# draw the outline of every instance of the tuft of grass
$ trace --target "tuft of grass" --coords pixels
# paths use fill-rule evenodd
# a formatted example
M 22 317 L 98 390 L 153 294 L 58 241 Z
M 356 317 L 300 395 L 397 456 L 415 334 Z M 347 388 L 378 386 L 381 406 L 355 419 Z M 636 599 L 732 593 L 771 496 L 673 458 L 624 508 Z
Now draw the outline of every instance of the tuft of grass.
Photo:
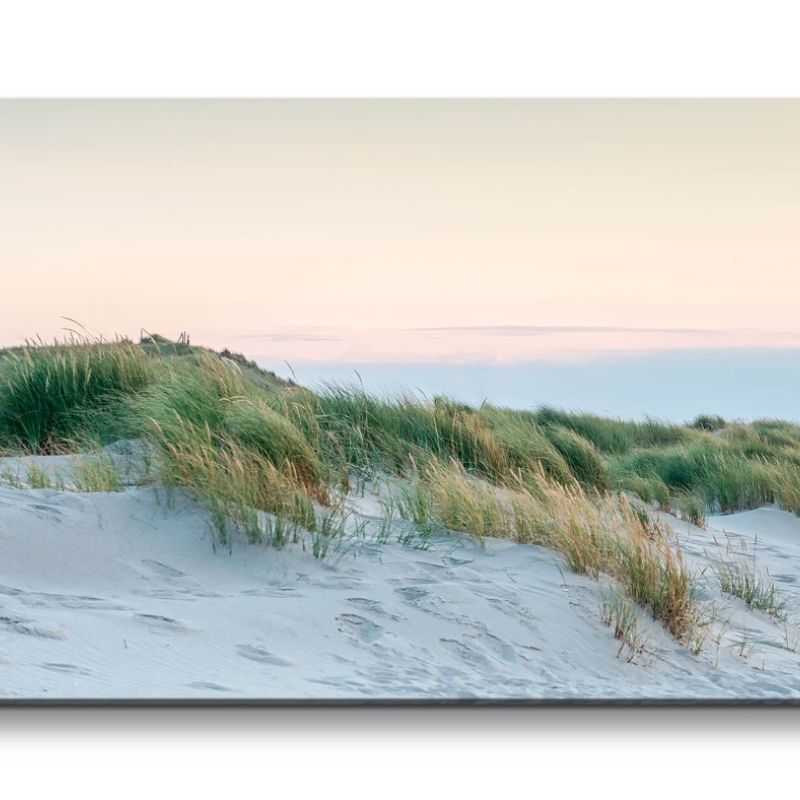
M 47 470 L 34 463 L 29 463 L 26 468 L 26 480 L 27 488 L 34 489 L 63 489 L 63 478 L 58 474 L 52 474 Z
M 602 572 L 616 579 L 634 601 L 648 609 L 652 616 L 663 623 L 678 640 L 689 641 L 697 618 L 695 581 L 683 559 L 678 543 L 667 526 L 643 513 L 624 496 L 592 496 L 579 487 L 563 487 L 543 480 L 535 494 L 518 494 L 513 498 L 518 540 L 549 546 L 561 553 L 573 571 L 596 577 Z
M 681 497 L 692 494 L 699 500 L 704 509 L 726 513 L 776 502 L 787 510 L 800 513 L 800 467 L 787 460 L 767 460 L 759 456 L 749 456 L 723 440 L 717 441 L 702 439 L 688 446 L 673 446 L 661 449 L 639 449 L 609 459 L 609 471 L 612 477 L 612 486 L 635 494 L 647 502 L 657 501 L 662 508 L 670 509 L 670 495 Z
M 542 406 L 535 414 L 537 422 L 542 425 L 556 425 L 567 428 L 587 439 L 602 453 L 607 454 L 625 453 L 635 448 L 661 447 L 684 443 L 691 439 L 691 432 L 682 426 L 666 424 L 652 419 L 647 419 L 643 422 L 634 422 L 602 417 L 591 414 L 569 412 L 549 406 Z
M 385 544 L 389 539 L 392 533 L 399 514 L 398 504 L 394 497 L 391 497 L 381 500 L 382 514 L 372 537 L 372 543 L 380 545 Z
M 24 484 L 20 477 L 18 470 L 13 470 L 8 466 L 4 466 L 0 472 L 0 484 L 13 488 L 20 489 L 24 488 Z
M 644 476 L 636 474 L 625 473 L 616 475 L 613 481 L 615 486 L 618 491 L 631 495 L 648 504 L 664 510 L 671 508 L 671 496 L 669 487 L 658 476 Z
M 774 582 L 766 575 L 761 575 L 756 572 L 753 559 L 741 559 L 727 562 L 722 562 L 716 565 L 716 573 L 721 591 L 744 601 L 748 607 L 756 609 L 780 619 L 786 619 L 786 603 L 780 597 Z
M 508 538 L 524 543 L 544 546 L 559 552 L 573 571 L 595 577 L 605 574 L 616 580 L 633 601 L 645 608 L 679 640 L 688 642 L 692 637 L 698 616 L 695 583 L 670 529 L 632 504 L 627 498 L 588 492 L 575 483 L 564 487 L 540 471 L 533 481 L 528 477 L 510 488 L 497 487 L 468 474 L 459 463 L 429 463 L 400 503 L 401 515 L 429 532 L 439 527 L 477 535 Z
M 621 642 L 616 656 L 620 658 L 627 647 L 626 662 L 631 663 L 646 648 L 646 636 L 642 629 L 637 606 L 631 599 L 618 590 L 609 590 L 603 594 L 601 604 L 602 622 L 613 628 L 614 637 Z
M 18 466 L 15 470 L 8 466 L 4 466 L 0 472 L 0 484 L 19 489 L 48 489 L 62 491 L 66 488 L 63 477 L 59 471 L 50 471 L 43 468 L 32 461 Z
M 537 424 L 535 415 L 529 412 L 497 408 L 486 404 L 479 413 L 489 427 L 493 435 L 505 450 L 507 454 L 506 471 L 499 483 L 507 482 L 509 474 L 513 474 L 515 480 L 520 477 L 534 476 L 542 471 L 551 478 L 563 484 L 573 483 L 576 479 L 567 460 L 547 435 L 545 430 Z
M 32 462 L 24 465 L 21 477 L 19 472 L 6 467 L 0 474 L 0 483 L 20 488 L 92 493 L 97 492 L 120 492 L 124 488 L 119 472 L 113 459 L 107 454 L 90 454 L 86 456 L 74 457 L 66 478 L 61 470 L 48 470 Z
M 398 508 L 401 517 L 411 521 L 419 528 L 429 531 L 436 527 L 466 533 L 481 541 L 485 536 L 508 537 L 512 531 L 512 521 L 508 510 L 495 491 L 490 485 L 469 475 L 459 462 L 451 461 L 448 465 L 432 460 L 399 499 Z
M 167 428 L 156 424 L 156 436 L 161 449 L 160 478 L 164 485 L 194 489 L 207 505 L 217 539 L 221 544 L 230 544 L 233 531 L 242 531 L 250 542 L 263 542 L 267 528 L 259 510 L 285 519 L 302 528 L 314 530 L 316 522 L 313 500 L 304 489 L 302 481 L 289 464 L 279 469 L 266 457 L 245 448 L 231 436 L 214 430 L 207 424 L 199 426 L 176 415 Z
M 702 414 L 695 417 L 693 421 L 690 423 L 690 427 L 700 430 L 712 432 L 724 429 L 727 424 L 726 420 L 722 417 L 718 415 Z
M 557 551 L 564 557 L 571 571 L 596 577 L 606 568 L 609 554 L 611 529 L 604 513 L 603 502 L 595 502 L 595 497 L 588 495 L 577 485 L 563 486 L 549 479 L 541 472 L 535 483 L 520 484 L 508 496 L 514 522 L 513 538 L 519 542 L 544 546 Z
M 229 401 L 223 420 L 222 428 L 244 448 L 259 454 L 279 469 L 292 469 L 302 483 L 311 488 L 319 486 L 323 482 L 324 474 L 322 463 L 305 438 L 290 421 L 276 412 L 261 399 L 242 398 Z
M 760 419 L 753 422 L 750 427 L 765 441 L 777 448 L 786 449 L 797 448 L 800 444 L 800 425 L 795 424 L 781 420 L 773 419 Z
M 95 493 L 124 491 L 120 474 L 113 459 L 107 454 L 96 454 L 75 458 L 72 462 L 72 477 L 75 490 L 79 492 Z
M 668 527 L 655 520 L 644 521 L 624 497 L 619 499 L 619 519 L 622 524 L 618 529 L 612 545 L 611 574 L 623 585 L 632 599 L 648 609 L 654 618 L 661 621 L 678 640 L 688 642 L 694 636 L 699 616 L 696 601 L 696 587 L 694 579 L 683 559 L 679 545 Z
M 321 447 L 326 447 L 345 459 L 348 464 L 368 475 L 384 470 L 397 473 L 407 469 L 416 461 L 423 461 L 430 456 L 457 460 L 466 467 L 492 477 L 501 476 L 508 467 L 507 455 L 475 412 L 441 398 L 432 403 L 424 403 L 409 397 L 379 398 L 371 396 L 360 387 L 331 385 L 312 402 Z
M 557 425 L 544 427 L 545 434 L 566 461 L 572 473 L 581 485 L 603 491 L 607 489 L 609 485 L 607 469 L 603 460 L 594 444 L 583 436 L 568 428 Z
M 105 411 L 116 405 L 120 397 L 141 390 L 152 380 L 151 365 L 142 350 L 127 340 L 108 342 L 74 338 L 51 346 L 31 341 L 24 347 L 6 351 L 0 361 L 0 446 L 40 454 L 61 451 L 64 442 L 77 436 L 94 413 Z
M 277 412 L 246 383 L 237 364 L 209 354 L 200 354 L 195 363 L 180 362 L 167 371 L 160 382 L 129 402 L 132 423 L 154 442 L 161 461 L 161 478 L 167 485 L 189 487 L 206 497 L 220 541 L 228 543 L 228 523 L 244 530 L 253 542 L 275 537 L 267 533 L 257 512 L 261 511 L 287 518 L 297 524 L 314 528 L 312 499 L 325 503 L 329 499 L 322 464 L 309 443 L 291 421 Z
M 316 523 L 310 537 L 310 548 L 314 557 L 321 560 L 325 559 L 331 550 L 338 552 L 344 547 L 345 537 L 347 529 L 347 516 L 338 509 L 332 508 L 326 510 L 317 516 Z
M 309 442 L 290 420 L 270 406 L 266 397 L 248 384 L 236 363 L 203 352 L 194 361 L 181 361 L 165 370 L 159 382 L 145 392 L 129 399 L 128 408 L 132 431 L 155 437 L 156 442 L 163 446 L 173 435 L 180 440 L 184 422 L 209 431 L 212 437 L 235 442 L 241 449 L 269 462 L 279 470 L 290 471 L 312 491 L 320 491 L 325 475 L 322 463 Z
M 668 507 L 681 518 L 700 528 L 705 529 L 707 526 L 707 521 L 705 507 L 702 501 L 696 496 L 690 493 L 685 493 L 670 499 Z

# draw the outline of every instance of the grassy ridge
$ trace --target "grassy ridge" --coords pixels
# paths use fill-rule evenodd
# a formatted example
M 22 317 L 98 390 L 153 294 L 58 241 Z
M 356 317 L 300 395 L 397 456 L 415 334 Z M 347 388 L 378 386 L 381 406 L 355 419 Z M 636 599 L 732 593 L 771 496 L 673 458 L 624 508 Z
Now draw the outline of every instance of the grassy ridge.
M 6 351 L 0 363 L 0 447 L 39 453 L 57 452 L 69 447 L 69 441 L 87 432 L 91 426 L 90 418 L 116 405 L 120 399 L 137 393 L 153 380 L 152 365 L 142 349 L 128 341 L 96 342 L 73 339 L 50 347 L 33 343 L 25 347 Z
M 333 386 L 319 393 L 281 382 L 244 358 L 226 351 L 221 354 L 151 336 L 138 345 L 129 341 L 91 341 L 75 338 L 49 346 L 37 343 L 0 352 L 0 449 L 33 453 L 64 452 L 121 438 L 150 438 L 167 453 L 169 445 L 183 441 L 188 425 L 221 452 L 235 448 L 283 472 L 291 472 L 299 485 L 311 495 L 324 496 L 326 488 L 336 483 L 347 489 L 353 474 L 365 478 L 386 471 L 397 474 L 422 469 L 432 460 L 453 461 L 498 487 L 534 481 L 541 472 L 557 483 L 602 492 L 623 492 L 701 523 L 707 511 L 735 511 L 771 502 L 800 513 L 800 426 L 777 420 L 762 420 L 746 425 L 704 415 L 685 426 L 650 421 L 630 422 L 542 407 L 536 411 L 517 411 L 486 405 L 476 409 L 439 397 L 428 403 L 410 397 L 378 398 L 358 386 Z
M 727 512 L 771 502 L 800 513 L 800 426 L 776 420 L 762 420 L 746 425 L 704 415 L 685 427 L 651 420 L 630 422 L 542 407 L 536 411 L 515 411 L 484 404 L 479 410 L 439 397 L 428 403 L 409 397 L 381 398 L 357 386 L 332 386 L 320 393 L 283 383 L 242 357 L 149 337 L 144 342 L 71 340 L 48 346 L 39 343 L 0 352 L 0 449 L 40 454 L 76 450 L 88 442 L 107 443 L 119 438 L 151 438 L 164 449 L 183 438 L 188 426 L 208 437 L 218 451 L 234 446 L 282 471 L 291 471 L 298 483 L 313 495 L 336 483 L 347 487 L 353 473 L 364 478 L 386 471 L 398 474 L 423 467 L 432 460 L 453 461 L 497 486 L 534 481 L 540 472 L 563 486 L 576 485 L 601 492 L 618 490 L 700 522 L 708 510 Z
M 635 504 L 637 498 L 701 524 L 709 510 L 732 511 L 772 502 L 800 514 L 800 426 L 766 419 L 747 425 L 705 415 L 686 425 L 624 421 L 542 407 L 536 411 L 517 411 L 486 405 L 476 409 L 441 397 L 426 403 L 411 397 L 376 397 L 359 386 L 332 386 L 318 393 L 281 381 L 235 353 L 215 352 L 150 336 L 141 342 L 71 340 L 48 345 L 38 343 L 0 352 L 0 450 L 33 454 L 74 451 L 124 438 L 145 440 L 156 454 L 159 479 L 164 485 L 188 487 L 205 500 L 220 541 L 229 541 L 231 530 L 243 530 L 249 539 L 282 543 L 302 530 L 314 532 L 314 554 L 327 552 L 328 539 L 343 527 L 330 509 L 333 497 L 357 482 L 389 473 L 406 482 L 398 510 L 421 531 L 437 527 L 543 545 L 560 552 L 573 570 L 595 576 L 602 572 L 615 578 L 630 598 L 682 639 L 688 638 L 695 614 L 693 581 L 668 533 Z

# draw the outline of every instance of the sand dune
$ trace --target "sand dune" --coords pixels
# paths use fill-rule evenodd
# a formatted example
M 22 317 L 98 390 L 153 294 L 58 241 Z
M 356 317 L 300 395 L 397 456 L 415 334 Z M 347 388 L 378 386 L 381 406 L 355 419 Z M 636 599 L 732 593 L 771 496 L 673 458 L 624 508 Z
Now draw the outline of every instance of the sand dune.
M 798 630 L 719 593 L 712 579 L 703 580 L 704 602 L 715 609 L 699 656 L 676 643 L 657 623 L 643 617 L 649 643 L 633 664 L 617 656 L 619 645 L 600 613 L 603 583 L 569 573 L 558 556 L 542 548 L 492 540 L 482 548 L 455 533 L 423 551 L 397 544 L 355 546 L 322 563 L 296 545 L 281 550 L 235 543 L 231 552 L 214 549 L 203 509 L 180 492 L 169 502 L 154 488 L 130 488 L 122 493 L 94 494 L 0 487 L 0 697 L 4 700 L 121 698 L 234 700 L 238 698 L 379 700 L 398 699 L 780 699 L 800 697 Z M 800 607 L 800 519 L 772 508 L 713 518 L 707 532 L 672 519 L 698 572 L 733 551 L 757 547 L 758 563 L 768 568 L 792 607 Z M 375 503 L 367 497 L 351 500 L 354 510 L 367 517 L 375 512 Z

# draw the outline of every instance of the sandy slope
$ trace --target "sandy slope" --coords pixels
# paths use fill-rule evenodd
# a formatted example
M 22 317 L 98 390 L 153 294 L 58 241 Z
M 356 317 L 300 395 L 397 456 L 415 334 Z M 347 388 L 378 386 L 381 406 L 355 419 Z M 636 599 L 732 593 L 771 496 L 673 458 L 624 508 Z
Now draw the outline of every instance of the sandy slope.
M 556 555 L 541 548 L 489 540 L 484 550 L 456 535 L 426 551 L 394 544 L 366 546 L 324 563 L 295 546 L 282 550 L 239 544 L 231 552 L 213 552 L 204 514 L 190 498 L 178 495 L 170 507 L 152 489 L 134 488 L 119 494 L 85 494 L 0 487 L 0 698 L 335 698 L 358 699 L 419 698 L 784 698 L 800 696 L 800 657 L 793 651 L 800 632 L 719 595 L 708 580 L 704 598 L 718 609 L 699 657 L 678 646 L 658 625 L 647 619 L 649 649 L 632 664 L 617 657 L 618 644 L 600 618 L 601 584 L 568 573 Z M 800 520 L 772 508 L 713 519 L 713 530 L 702 532 L 674 520 L 698 569 L 758 534 L 758 560 L 770 569 L 793 606 L 800 609 Z M 366 517 L 375 510 L 368 498 L 353 501 Z

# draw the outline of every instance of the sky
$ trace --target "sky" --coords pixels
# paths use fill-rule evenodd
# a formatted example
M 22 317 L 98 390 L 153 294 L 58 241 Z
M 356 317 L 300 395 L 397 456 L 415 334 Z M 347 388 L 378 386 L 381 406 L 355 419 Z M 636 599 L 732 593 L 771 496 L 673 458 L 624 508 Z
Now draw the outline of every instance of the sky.
M 800 279 L 800 101 L 237 101 L 5 101 L 0 104 L 0 264 L 3 286 L 0 344 L 37 333 L 51 337 L 71 316 L 95 332 L 137 334 L 142 327 L 172 336 L 188 329 L 196 341 L 236 339 L 254 352 L 325 360 L 340 358 L 410 355 L 403 338 L 413 329 L 412 357 L 470 359 L 487 350 L 495 357 L 528 358 L 522 338 L 541 351 L 541 328 L 555 327 L 563 340 L 572 328 L 611 328 L 630 342 L 640 337 L 619 329 L 648 329 L 651 346 L 669 348 L 682 331 L 740 331 L 724 345 L 745 339 L 742 330 L 781 335 L 800 333 L 796 302 Z M 500 327 L 540 331 L 536 333 L 496 346 Z M 343 347 L 309 348 L 313 336 L 319 342 L 347 339 Z M 695 346 L 709 345 L 697 332 Z
M 573 370 L 627 359 L 625 369 L 700 356 L 712 374 L 731 354 L 800 354 L 800 101 L 751 100 L 389 101 L 55 101 L 0 101 L 0 346 L 38 335 L 48 340 L 76 320 L 94 334 L 138 336 L 142 329 L 173 337 L 187 330 L 195 343 L 232 347 L 269 364 L 317 365 L 316 377 L 373 364 L 378 375 L 385 365 L 504 366 L 517 376 L 521 365 L 565 365 Z M 796 376 L 791 358 L 782 361 L 788 394 Z M 602 380 L 586 396 L 601 404 Z M 438 373 L 416 372 L 421 381 Z

